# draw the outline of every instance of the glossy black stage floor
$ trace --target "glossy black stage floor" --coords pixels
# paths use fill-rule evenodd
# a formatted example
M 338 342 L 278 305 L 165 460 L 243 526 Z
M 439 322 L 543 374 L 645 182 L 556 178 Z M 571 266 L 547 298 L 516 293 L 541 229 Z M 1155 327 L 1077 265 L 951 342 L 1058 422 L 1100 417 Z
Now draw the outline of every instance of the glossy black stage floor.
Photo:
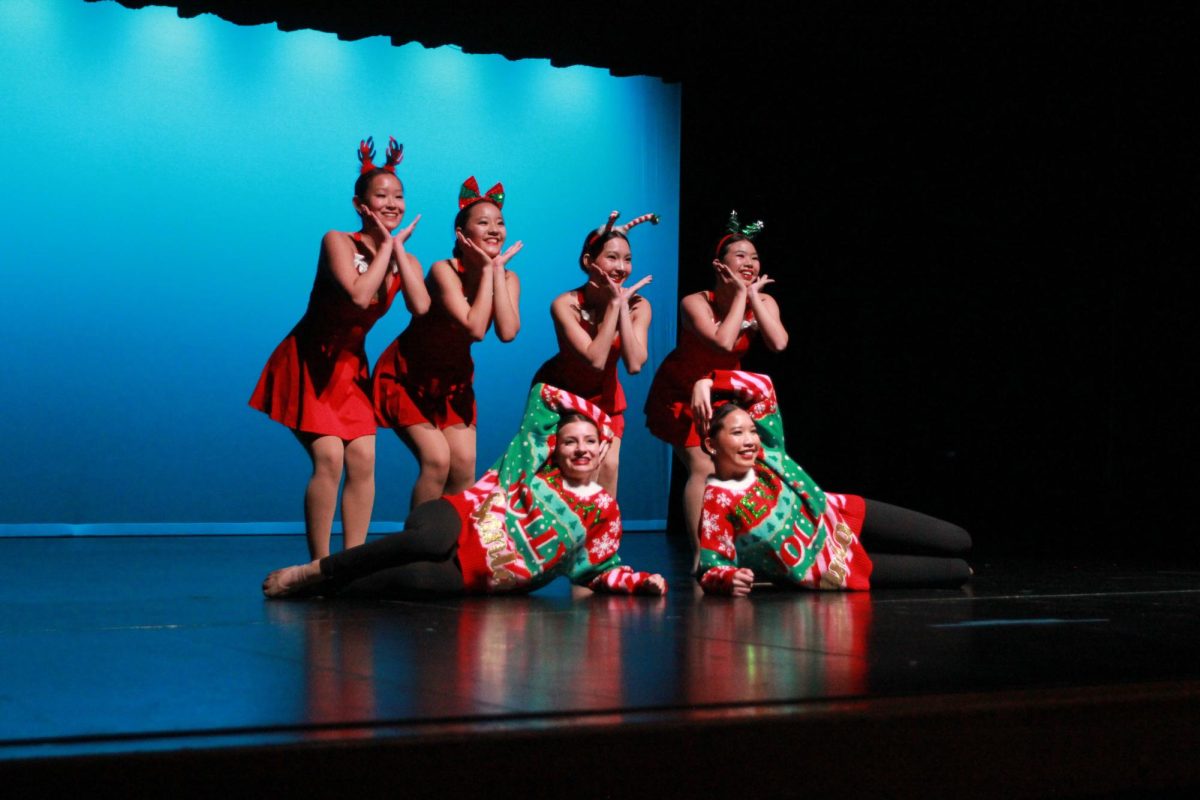
M 268 568 L 298 561 L 304 550 L 300 537 L 174 537 L 127 539 L 0 539 L 0 787 L 7 798 L 109 788 L 139 796 L 269 796 L 538 797 L 800 796 L 889 797 L 1189 796 L 1200 780 L 1195 754 L 1200 710 L 1200 569 L 982 560 L 966 589 L 814 595 L 765 590 L 741 601 L 698 597 L 686 575 L 689 557 L 657 534 L 630 534 L 622 550 L 627 563 L 666 569 L 673 590 L 666 599 L 575 595 L 564 582 L 532 597 L 429 602 L 263 601 L 257 587 Z

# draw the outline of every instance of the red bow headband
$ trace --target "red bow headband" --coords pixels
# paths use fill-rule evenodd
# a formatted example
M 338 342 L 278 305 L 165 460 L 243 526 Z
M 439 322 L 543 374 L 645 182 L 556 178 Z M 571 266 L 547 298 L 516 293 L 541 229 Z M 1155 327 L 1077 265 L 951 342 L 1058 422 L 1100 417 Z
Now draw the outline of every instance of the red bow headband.
M 458 202 L 460 211 L 477 202 L 484 200 L 491 202 L 502 209 L 505 199 L 505 192 L 502 183 L 497 183 L 483 195 L 480 194 L 479 187 L 475 177 L 471 176 L 462 184 Z
M 620 234 L 626 234 L 634 227 L 645 222 L 649 222 L 657 226 L 660 222 L 660 216 L 652 212 L 638 216 L 615 228 Z M 620 215 L 619 211 L 614 210 L 610 214 L 606 224 L 600 229 L 588 237 L 584 245 L 585 254 L 595 241 L 614 230 L 614 223 Z
M 732 210 L 726 226 L 727 233 L 718 241 L 715 252 L 717 258 L 720 258 L 720 252 L 723 245 L 730 237 L 739 234 L 744 236 L 749 239 L 752 239 L 765 228 L 765 224 L 760 220 L 756 221 L 745 226 L 741 226 L 736 210 Z
M 365 174 L 378 167 L 372 162 L 376 154 L 373 137 L 369 137 L 360 142 L 358 157 L 361 163 L 360 174 Z M 378 168 L 394 174 L 395 168 L 403 159 L 403 145 L 398 143 L 394 137 L 389 136 L 389 144 L 385 155 L 386 161 L 384 165 Z

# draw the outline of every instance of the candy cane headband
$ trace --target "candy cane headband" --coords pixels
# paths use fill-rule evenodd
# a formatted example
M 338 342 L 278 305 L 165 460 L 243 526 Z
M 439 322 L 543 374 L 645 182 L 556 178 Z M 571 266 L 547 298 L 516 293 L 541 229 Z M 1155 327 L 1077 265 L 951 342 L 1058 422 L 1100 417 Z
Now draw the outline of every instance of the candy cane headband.
M 595 241 L 607 235 L 614 230 L 614 224 L 620 215 L 619 211 L 614 210 L 610 214 L 605 226 L 591 235 L 585 240 L 583 252 L 587 252 Z M 616 226 L 615 230 L 623 235 L 627 234 L 629 230 L 647 221 L 654 225 L 658 225 L 661 220 L 658 214 L 652 213 L 647 213 L 634 218 L 619 226 Z
M 475 177 L 471 176 L 462 184 L 458 202 L 460 211 L 477 202 L 485 200 L 491 202 L 502 209 L 506 197 L 503 185 L 499 182 L 485 193 L 480 195 L 479 187 Z
M 360 170 L 360 175 L 365 174 L 377 168 L 395 174 L 395 168 L 403 159 L 403 145 L 398 143 L 394 137 L 389 136 L 389 143 L 385 155 L 385 164 L 378 168 L 373 162 L 376 152 L 372 137 L 360 141 L 358 156 L 361 165 Z

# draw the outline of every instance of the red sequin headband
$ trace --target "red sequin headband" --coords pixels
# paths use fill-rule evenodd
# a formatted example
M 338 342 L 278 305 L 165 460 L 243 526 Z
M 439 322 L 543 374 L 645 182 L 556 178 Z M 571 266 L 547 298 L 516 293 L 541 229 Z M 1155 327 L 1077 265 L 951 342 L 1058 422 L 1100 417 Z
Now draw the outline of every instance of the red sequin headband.
M 622 234 L 627 234 L 634 226 L 647 222 L 657 226 L 662 219 L 656 213 L 647 213 L 634 218 L 615 228 L 616 231 Z M 619 211 L 614 210 L 610 214 L 606 224 L 599 230 L 587 237 L 584 246 L 583 251 L 585 254 L 595 241 L 613 231 L 615 221 L 620 215 Z
M 475 177 L 471 176 L 462 184 L 458 202 L 460 211 L 477 202 L 487 200 L 502 209 L 506 197 L 503 185 L 499 182 L 485 193 L 480 195 L 479 187 Z
M 365 140 L 361 140 L 358 153 L 358 157 L 361 164 L 360 175 L 365 174 L 377 168 L 373 161 L 376 154 L 373 137 L 369 137 Z M 394 137 L 389 136 L 389 142 L 385 157 L 385 164 L 378 168 L 394 174 L 395 168 L 403 159 L 403 145 L 398 143 Z
M 766 227 L 762 220 L 756 221 L 745 226 L 741 226 L 736 210 L 732 210 L 726 226 L 727 233 L 718 241 L 715 251 L 717 259 L 719 259 L 722 246 L 730 237 L 740 234 L 751 240 Z

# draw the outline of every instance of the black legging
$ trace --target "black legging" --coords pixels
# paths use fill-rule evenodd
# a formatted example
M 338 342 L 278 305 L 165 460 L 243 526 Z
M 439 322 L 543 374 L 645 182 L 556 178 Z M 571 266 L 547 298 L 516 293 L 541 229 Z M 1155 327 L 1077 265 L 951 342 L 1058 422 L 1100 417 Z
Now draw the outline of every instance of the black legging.
M 866 512 L 860 539 L 874 566 L 870 580 L 872 587 L 960 586 L 967 581 L 972 572 L 963 557 L 971 550 L 971 537 L 961 527 L 927 515 L 875 500 L 866 500 Z
M 452 505 L 443 498 L 421 504 L 409 514 L 403 531 L 320 559 L 320 569 L 326 581 L 316 587 L 318 593 L 343 597 L 432 597 L 462 594 L 464 586 L 461 569 L 457 559 L 457 545 L 462 521 Z
M 317 593 L 347 597 L 432 597 L 463 594 L 462 572 L 457 559 L 457 542 L 463 521 L 450 503 L 441 499 L 421 504 L 408 515 L 404 531 L 320 559 L 321 573 L 327 580 L 313 588 Z M 965 529 L 921 513 L 873 500 L 866 500 L 866 512 L 860 538 L 874 565 L 871 580 L 872 587 L 959 586 L 970 577 L 970 569 L 962 557 L 971 550 L 971 540 Z

